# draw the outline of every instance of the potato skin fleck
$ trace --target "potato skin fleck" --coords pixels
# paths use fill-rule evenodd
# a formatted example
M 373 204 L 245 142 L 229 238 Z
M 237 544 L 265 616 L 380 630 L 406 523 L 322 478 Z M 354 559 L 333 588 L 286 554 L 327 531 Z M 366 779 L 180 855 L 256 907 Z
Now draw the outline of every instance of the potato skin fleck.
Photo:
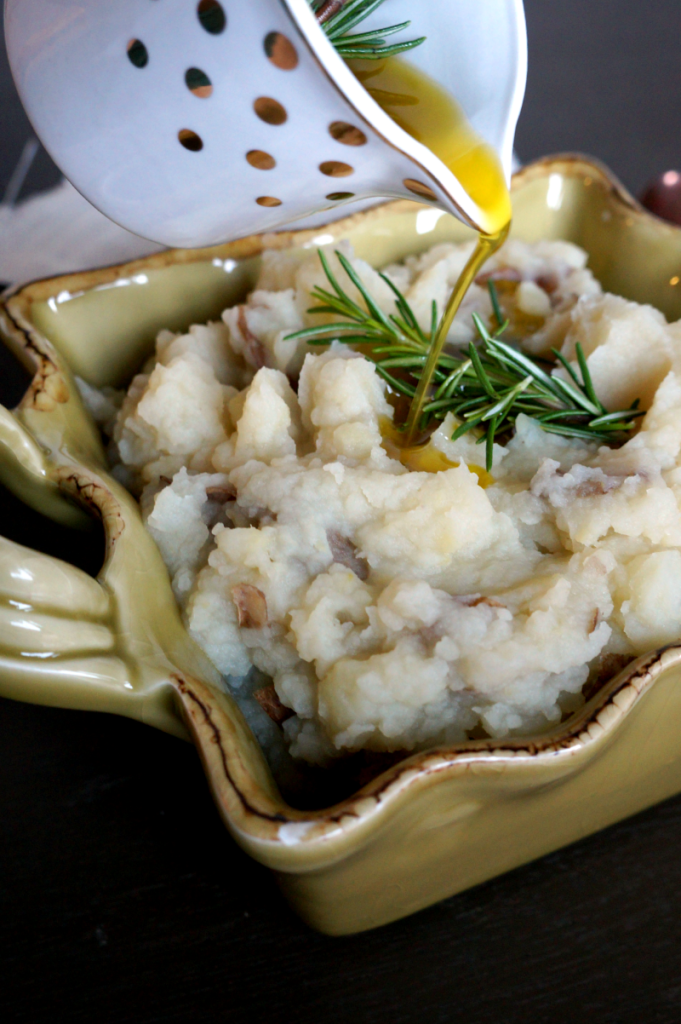
M 295 714 L 291 709 L 282 704 L 276 692 L 274 686 L 267 686 L 254 691 L 253 696 L 260 706 L 265 712 L 271 720 L 280 725 Z
M 267 625 L 268 619 L 267 601 L 261 590 L 249 584 L 239 584 L 232 589 L 232 596 L 237 609 L 239 627 L 247 629 L 260 629 Z

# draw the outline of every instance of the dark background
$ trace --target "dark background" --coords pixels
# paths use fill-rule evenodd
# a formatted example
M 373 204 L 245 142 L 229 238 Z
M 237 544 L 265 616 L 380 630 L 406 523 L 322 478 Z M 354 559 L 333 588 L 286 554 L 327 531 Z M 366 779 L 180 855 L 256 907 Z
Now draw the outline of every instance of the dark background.
M 681 1022 L 681 797 L 566 850 L 381 930 L 354 938 L 332 939 L 313 934 L 285 907 L 268 873 L 240 853 L 219 822 L 193 748 L 137 724 L 105 716 L 37 708 L 0 700 L 0 1012 L 6 1021 L 163 1024 L 197 1021 L 389 1024 L 515 1024 L 584 1021 L 648 1024 Z M 552 151 L 578 149 L 604 159 L 635 193 L 658 172 L 681 165 L 681 2 L 675 0 L 526 0 L 530 39 L 530 75 L 527 101 L 518 134 L 518 152 L 525 161 Z M 0 533 L 72 558 L 94 572 L 101 552 L 97 533 L 84 541 L 48 525 L 0 491 Z M 30 132 L 14 92 L 3 55 L 0 59 L 0 197 Z M 23 195 L 55 183 L 59 175 L 43 153 L 28 176 Z M 0 361 L 0 398 L 9 405 L 21 392 L 21 378 Z

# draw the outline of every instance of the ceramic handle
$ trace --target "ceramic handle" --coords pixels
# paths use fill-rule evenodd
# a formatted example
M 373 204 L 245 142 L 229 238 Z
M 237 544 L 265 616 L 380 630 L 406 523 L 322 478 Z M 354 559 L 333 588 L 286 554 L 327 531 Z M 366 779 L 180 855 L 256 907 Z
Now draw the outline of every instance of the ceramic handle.
M 110 597 L 101 585 L 80 570 L 55 558 L 31 550 L 0 537 L 0 695 L 35 703 L 99 709 L 113 698 L 129 699 L 128 668 L 117 654 L 115 635 L 109 624 L 111 619 Z
M 129 674 L 125 662 L 117 655 L 110 594 L 103 586 L 75 567 L 0 537 L 0 695 L 25 701 L 83 708 L 98 708 L 129 699 Z M 82 519 L 84 514 L 66 503 L 51 475 L 42 449 L 15 416 L 0 405 L 0 477 L 18 497 L 60 519 Z
M 49 420 L 38 421 L 45 447 L 37 442 L 19 418 L 0 406 L 0 477 L 20 499 L 61 522 L 90 522 L 90 517 L 67 498 L 69 493 L 91 506 L 101 518 L 105 535 L 105 559 L 97 579 L 58 559 L 36 552 L 0 536 L 0 696 L 60 707 L 107 712 L 132 717 L 183 738 L 188 738 L 176 692 L 179 679 L 194 677 L 213 682 L 220 689 L 220 677 L 200 649 L 190 639 L 182 623 L 159 551 L 142 523 L 135 500 L 92 463 L 74 461 L 61 433 L 53 442 Z
M 77 527 L 84 527 L 88 521 L 87 515 L 72 503 L 67 501 L 50 475 L 45 453 L 15 415 L 0 404 L 0 481 L 22 501 L 64 524 Z

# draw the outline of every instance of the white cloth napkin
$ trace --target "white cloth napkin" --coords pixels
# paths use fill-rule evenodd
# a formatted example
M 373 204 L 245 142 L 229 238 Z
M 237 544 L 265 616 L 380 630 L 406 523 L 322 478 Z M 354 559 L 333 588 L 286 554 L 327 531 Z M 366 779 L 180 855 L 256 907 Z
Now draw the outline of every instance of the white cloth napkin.
M 133 234 L 115 224 L 97 210 L 67 181 L 63 181 L 53 189 L 35 195 L 16 204 L 0 203 L 0 283 L 11 284 L 124 262 L 163 250 L 161 246 Z M 297 228 L 318 226 L 384 201 L 373 198 L 340 208 L 332 215 L 326 211 L 291 225 Z
M 0 282 L 10 284 L 127 261 L 161 250 L 162 247 L 129 232 L 115 224 L 98 211 L 64 179 L 60 184 L 51 190 L 39 193 L 14 205 L 0 203 Z

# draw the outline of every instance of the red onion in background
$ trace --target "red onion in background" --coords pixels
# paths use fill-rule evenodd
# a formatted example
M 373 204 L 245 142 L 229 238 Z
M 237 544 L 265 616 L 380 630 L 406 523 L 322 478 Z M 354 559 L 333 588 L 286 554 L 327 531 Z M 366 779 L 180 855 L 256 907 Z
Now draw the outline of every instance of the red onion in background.
M 674 224 L 681 225 L 681 172 L 674 170 L 668 170 L 662 174 L 649 185 L 640 196 L 640 203 L 657 216 Z

